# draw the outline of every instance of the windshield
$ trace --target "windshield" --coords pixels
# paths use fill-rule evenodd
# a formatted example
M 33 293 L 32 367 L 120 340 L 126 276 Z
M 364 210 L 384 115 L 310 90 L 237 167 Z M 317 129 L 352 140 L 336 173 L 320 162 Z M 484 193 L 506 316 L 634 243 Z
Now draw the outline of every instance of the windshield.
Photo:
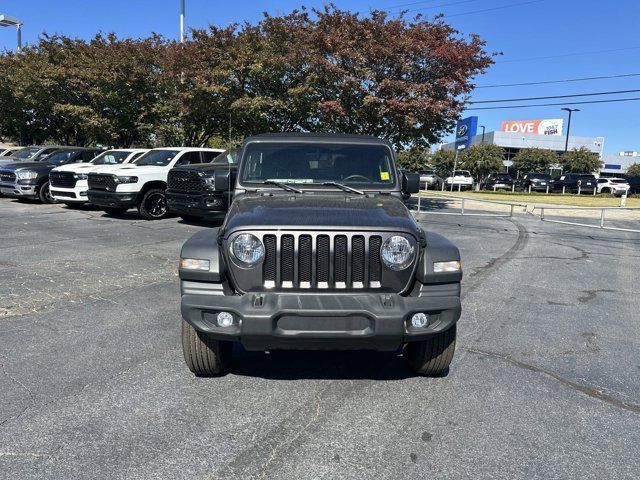
M 95 165 L 108 165 L 119 164 L 123 163 L 126 158 L 131 154 L 131 152 L 125 151 L 116 150 L 112 150 L 103 153 L 97 156 L 91 163 Z
M 67 162 L 76 152 L 76 151 L 63 150 L 53 153 L 46 158 L 46 162 L 59 165 Z
M 25 159 L 29 159 L 33 157 L 37 152 L 41 150 L 41 148 L 37 147 L 27 147 L 15 153 L 12 156 L 16 158 Z
M 454 172 L 454 176 L 470 176 L 470 172 L 469 171 L 461 170 L 457 170 Z
M 262 183 L 266 181 L 299 184 L 321 184 L 325 182 L 335 182 L 362 187 L 392 187 L 395 183 L 395 174 L 392 168 L 392 159 L 390 149 L 382 145 L 338 144 L 310 143 L 256 143 L 248 143 L 243 159 L 241 179 L 245 183 Z
M 136 165 L 141 166 L 167 166 L 179 152 L 178 150 L 166 150 L 152 150 L 141 156 L 139 160 L 136 163 Z
M 231 164 L 237 164 L 239 155 L 239 149 L 232 149 L 224 152 L 215 157 L 211 163 L 216 164 L 224 164 L 222 165 Z
M 495 177 L 496 179 L 501 180 L 511 180 L 511 179 L 510 175 L 506 174 L 497 174 Z
M 550 178 L 550 175 L 546 174 L 536 173 L 534 173 L 529 175 L 529 178 L 536 179 L 546 179 Z
M 595 180 L 595 176 L 591 175 L 577 175 L 577 178 L 582 179 L 591 180 Z

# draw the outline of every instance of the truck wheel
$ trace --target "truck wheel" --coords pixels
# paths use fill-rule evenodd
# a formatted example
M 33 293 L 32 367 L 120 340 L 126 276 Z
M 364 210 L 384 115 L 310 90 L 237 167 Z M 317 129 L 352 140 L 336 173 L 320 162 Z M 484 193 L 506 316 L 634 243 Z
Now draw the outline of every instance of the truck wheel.
M 138 210 L 141 217 L 146 220 L 155 220 L 164 218 L 168 212 L 165 194 L 164 190 L 157 188 L 152 188 L 145 193 L 142 198 L 138 207 Z
M 42 184 L 39 189 L 38 193 L 38 197 L 41 202 L 47 204 L 52 204 L 58 202 L 51 196 L 50 189 L 50 185 L 48 181 Z
M 207 337 L 206 335 L 195 330 L 189 323 L 182 319 L 182 342 L 184 359 L 189 369 L 197 376 L 212 376 L 221 374 L 227 369 L 230 363 L 232 354 L 232 342 L 218 341 Z
M 103 210 L 107 215 L 112 216 L 118 217 L 124 215 L 127 211 L 129 209 L 124 208 L 114 207 L 102 207 Z
M 416 342 L 410 342 L 404 345 L 404 356 L 410 368 L 417 374 L 428 376 L 441 376 L 446 374 L 453 357 L 455 349 L 456 331 L 456 326 L 455 324 L 447 330 L 432 336 L 428 340 Z

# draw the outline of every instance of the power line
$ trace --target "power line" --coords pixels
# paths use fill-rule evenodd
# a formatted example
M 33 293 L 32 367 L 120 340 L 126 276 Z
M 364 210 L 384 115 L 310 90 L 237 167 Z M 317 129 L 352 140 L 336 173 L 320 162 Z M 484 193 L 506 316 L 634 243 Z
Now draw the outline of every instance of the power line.
M 555 80 L 530 82 L 503 84 L 480 85 L 475 87 L 475 89 L 494 88 L 537 85 L 561 83 L 574 82 L 608 79 L 630 77 L 640 76 L 640 73 L 631 73 L 629 74 L 620 74 L 604 76 L 585 77 L 569 79 Z
M 443 17 L 449 18 L 473 14 L 488 12 L 530 4 L 543 2 L 549 0 L 529 0 L 529 1 L 499 6 L 491 8 L 482 9 L 473 11 L 463 12 L 455 14 L 449 14 L 451 15 L 444 14 Z M 407 10 L 398 9 L 397 7 L 379 9 L 379 10 L 388 12 L 393 14 L 418 12 L 425 10 L 457 5 L 466 3 L 470 3 L 478 0 L 460 0 L 462 1 L 453 2 Z M 414 3 L 420 3 L 419 1 Z
M 560 95 L 550 96 L 530 97 L 522 98 L 504 99 L 482 100 L 472 101 L 468 102 L 469 104 L 496 103 L 520 101 L 524 101 L 541 100 L 550 99 L 567 98 L 589 96 L 598 96 L 603 95 L 618 94 L 635 93 L 640 92 L 640 89 L 635 89 L 631 90 L 608 91 L 604 92 L 595 92 L 578 94 Z
M 539 104 L 512 105 L 508 106 L 486 107 L 476 107 L 465 109 L 466 111 L 473 110 L 493 110 L 502 109 L 525 108 L 535 107 L 556 106 L 579 105 L 589 104 L 608 103 L 621 102 L 632 101 L 636 101 L 640 100 L 640 97 L 633 97 L 631 98 L 615 99 L 574 102 L 553 103 Z
M 573 56 L 589 55 L 593 54 L 606 53 L 612 53 L 624 51 L 635 50 L 640 49 L 640 46 L 633 46 L 635 47 L 630 47 L 615 49 L 585 52 L 576 52 L 556 55 L 535 57 L 501 60 L 494 62 L 499 64 L 508 63 L 519 62 L 523 61 L 542 60 L 559 58 L 563 58 Z
M 444 3 L 442 4 L 425 7 L 415 8 L 416 9 L 403 10 L 402 8 L 398 8 L 398 6 L 385 9 L 381 9 L 390 13 L 410 13 L 432 9 L 444 7 L 453 6 L 461 4 L 469 3 L 479 1 L 477 0 L 460 0 L 460 1 Z M 426 3 L 424 2 L 415 2 L 418 3 Z M 406 4 L 408 6 L 412 4 Z M 390 10 L 394 10 L 393 12 Z M 436 1 L 438 0 L 431 0 Z
M 449 15 L 444 15 L 443 18 L 450 18 L 468 15 L 473 14 L 489 12 L 493 11 L 525 5 L 547 1 L 548 0 L 529 0 L 531 1 L 517 3 L 501 6 L 490 8 L 473 11 Z

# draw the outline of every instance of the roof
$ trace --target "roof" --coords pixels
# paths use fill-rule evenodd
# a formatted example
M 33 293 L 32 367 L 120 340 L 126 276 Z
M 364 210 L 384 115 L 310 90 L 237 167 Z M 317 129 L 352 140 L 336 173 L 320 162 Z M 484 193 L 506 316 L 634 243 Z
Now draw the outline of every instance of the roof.
M 223 153 L 226 150 L 218 148 L 194 147 L 178 147 L 167 146 L 163 147 L 157 147 L 148 150 L 176 150 L 181 152 L 192 151 L 207 151 Z
M 284 132 L 280 133 L 264 133 L 245 138 L 244 142 L 262 141 L 277 142 L 287 141 L 306 142 L 321 142 L 328 143 L 332 142 L 339 143 L 350 143 L 375 144 L 390 145 L 388 141 L 374 136 L 336 133 L 325 133 L 291 132 Z

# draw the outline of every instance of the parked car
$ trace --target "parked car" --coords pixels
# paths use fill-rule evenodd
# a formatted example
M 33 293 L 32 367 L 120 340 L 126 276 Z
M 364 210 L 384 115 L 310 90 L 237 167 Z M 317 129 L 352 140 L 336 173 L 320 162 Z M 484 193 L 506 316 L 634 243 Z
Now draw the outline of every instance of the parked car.
M 64 146 L 34 146 L 24 147 L 12 154 L 4 157 L 0 157 L 0 167 L 6 165 L 17 162 L 35 162 L 40 161 L 52 153 L 62 148 L 69 148 Z
M 597 183 L 595 176 L 591 174 L 573 173 L 567 173 L 556 177 L 550 182 L 553 191 L 557 192 L 562 191 L 564 186 L 565 192 L 577 193 L 579 191 L 582 193 L 593 193 Z
M 8 146 L 1 146 L 0 149 L 0 158 L 2 157 L 6 157 L 11 156 L 21 150 L 24 147 Z
M 436 174 L 435 169 L 423 169 L 418 172 L 420 176 L 420 184 L 421 188 L 440 188 L 444 180 Z
M 512 190 L 514 182 L 512 177 L 506 173 L 490 172 L 485 178 L 481 180 L 480 189 L 488 190 L 501 189 Z
M 626 179 L 620 178 L 604 178 L 602 177 L 597 179 L 597 193 L 610 193 L 616 196 L 621 196 L 627 193 L 630 189 L 630 185 Z
M 55 203 L 55 199 L 50 194 L 49 174 L 55 167 L 71 163 L 88 162 L 94 158 L 102 150 L 89 148 L 71 147 L 67 147 L 58 149 L 40 161 L 14 163 L 0 168 L 0 191 L 3 195 L 19 198 L 36 198 L 45 203 Z
M 627 176 L 626 179 L 630 186 L 629 192 L 627 193 L 632 194 L 640 194 L 640 176 Z
M 454 190 L 460 189 L 461 190 L 468 189 L 472 189 L 474 184 L 474 180 L 471 175 L 469 171 L 465 170 L 456 170 L 452 176 L 447 177 L 444 181 L 445 185 L 445 189 L 451 189 L 452 185 Z
M 237 168 L 239 149 L 232 149 L 219 154 L 209 163 L 173 167 L 168 173 L 166 197 L 169 210 L 187 220 L 196 220 L 204 218 L 218 218 L 226 213 L 233 191 L 232 187 L 235 183 L 235 175 Z
M 80 205 L 89 201 L 87 196 L 88 186 L 88 173 L 96 170 L 105 166 L 132 163 L 149 149 L 119 149 L 117 150 L 110 150 L 103 152 L 87 163 L 73 163 L 54 168 L 49 175 L 50 179 L 50 188 L 52 197 L 56 200 L 71 205 Z
M 551 177 L 548 173 L 529 172 L 522 177 L 516 184 L 518 189 L 525 191 L 541 191 L 546 192 L 548 187 L 551 192 Z
M 402 201 L 402 195 L 419 192 L 419 174 L 398 172 L 392 146 L 386 141 L 372 137 L 329 134 L 271 134 L 245 139 L 232 204 L 221 227 L 207 229 L 195 234 L 182 246 L 179 271 L 181 286 L 182 342 L 186 364 L 195 375 L 218 375 L 232 360 L 232 342 L 239 341 L 247 350 L 260 351 L 275 349 L 339 349 L 396 351 L 403 345 L 405 359 L 417 375 L 442 375 L 446 373 L 454 353 L 457 321 L 461 313 L 460 295 L 461 267 L 459 250 L 441 235 L 422 230 Z
M 121 215 L 131 208 L 137 208 L 141 217 L 147 220 L 152 220 L 164 218 L 168 212 L 165 194 L 168 174 L 174 166 L 207 163 L 224 150 L 215 149 L 183 147 L 159 148 L 150 150 L 139 158 L 135 164 L 126 164 L 99 168 L 88 174 L 88 198 L 91 203 L 98 206 L 109 215 Z

